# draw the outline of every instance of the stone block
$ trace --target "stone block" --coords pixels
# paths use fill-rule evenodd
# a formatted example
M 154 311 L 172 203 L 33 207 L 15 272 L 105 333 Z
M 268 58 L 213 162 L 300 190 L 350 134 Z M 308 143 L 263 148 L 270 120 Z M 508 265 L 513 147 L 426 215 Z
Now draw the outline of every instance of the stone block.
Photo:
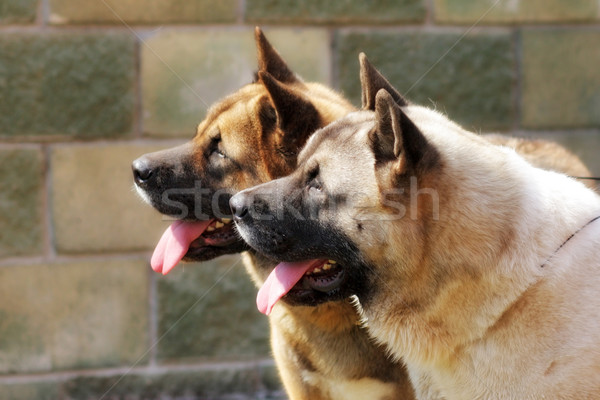
M 364 1 L 356 0 L 332 1 L 306 0 L 302 1 L 288 0 L 246 0 L 246 19 L 253 22 L 264 23 L 337 24 L 364 23 L 389 24 L 394 23 L 423 21 L 426 15 L 424 0 L 376 0 Z
M 0 269 L 0 373 L 34 372 L 84 368 L 130 365 L 139 360 L 144 361 L 144 354 L 149 347 L 148 330 L 148 264 L 143 260 L 135 259 L 83 261 L 50 264 L 5 266 Z
M 187 264 L 180 264 L 175 270 L 165 277 L 158 277 L 158 337 L 164 336 L 158 347 L 158 359 L 165 361 L 199 359 L 240 359 L 256 357 L 265 357 L 270 354 L 269 341 L 269 330 L 267 318 L 257 311 L 255 300 L 257 291 L 246 272 L 238 255 L 218 258 L 210 262 Z
M 50 0 L 50 12 L 49 21 L 53 24 L 89 24 L 94 23 L 115 24 L 190 23 L 210 23 L 235 22 L 237 15 L 238 0 L 221 0 L 217 1 L 203 0 L 104 0 Z
M 360 104 L 360 90 L 358 54 L 363 51 L 375 67 L 379 69 L 397 89 L 413 102 L 440 110 L 470 130 L 506 130 L 514 124 L 515 112 L 513 103 L 515 82 L 515 56 L 510 35 L 502 33 L 481 33 L 468 35 L 463 38 L 458 34 L 389 32 L 357 33 L 339 33 L 337 38 L 338 60 L 337 66 L 340 88 L 356 104 Z
M 71 253 L 144 250 L 152 248 L 158 241 L 162 232 L 171 223 L 139 197 L 134 189 L 131 165 L 132 161 L 143 154 L 169 147 L 174 143 L 159 145 L 117 144 L 56 146 L 51 150 L 52 180 L 52 213 L 56 248 L 59 253 Z
M 24 255 L 39 255 L 43 249 L 43 230 L 42 193 L 44 189 L 44 175 L 43 157 L 40 149 L 0 149 L 0 220 L 2 224 L 0 231 L 0 257 Z
M 122 136 L 132 131 L 134 108 L 135 67 L 134 41 L 131 35 L 116 33 L 45 33 L 7 33 L 0 36 L 0 93 L 0 138 L 25 136 L 94 138 Z
M 35 21 L 38 4 L 38 0 L 0 0 L 0 25 L 18 23 L 18 24 L 31 23 Z
M 555 28 L 557 29 L 525 29 L 522 34 L 522 72 L 523 76 L 522 91 L 522 125 L 528 128 L 543 129 L 600 127 L 600 67 L 600 32 L 596 30 Z
M 435 0 L 434 4 L 435 10 L 435 20 L 440 23 L 478 24 L 513 23 L 533 22 L 537 23 L 591 21 L 598 18 L 598 2 L 594 0 L 507 0 L 491 1 L 455 0 Z
M 217 30 L 205 31 L 165 31 L 148 39 L 142 50 L 143 121 L 144 133 L 156 136 L 178 136 L 191 137 L 195 132 L 197 125 L 204 118 L 207 108 L 214 102 L 253 81 L 253 75 L 257 68 L 256 50 L 253 31 L 249 29 L 230 31 Z M 279 29 L 266 30 L 267 37 L 281 53 L 293 70 L 309 81 L 329 82 L 330 72 L 330 54 L 329 35 L 325 30 L 315 29 Z

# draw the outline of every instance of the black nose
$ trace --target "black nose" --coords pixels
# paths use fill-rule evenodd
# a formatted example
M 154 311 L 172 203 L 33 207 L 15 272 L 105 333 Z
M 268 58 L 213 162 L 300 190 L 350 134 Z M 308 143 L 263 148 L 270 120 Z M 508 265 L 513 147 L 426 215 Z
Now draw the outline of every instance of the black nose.
M 238 193 L 231 198 L 229 202 L 230 206 L 233 216 L 234 220 L 238 221 L 242 220 L 249 216 L 248 207 L 249 209 L 247 202 L 246 197 L 243 193 Z
M 155 173 L 153 168 L 149 160 L 144 156 L 143 156 L 133 161 L 132 166 L 134 180 L 137 185 L 142 185 L 150 181 L 154 177 Z

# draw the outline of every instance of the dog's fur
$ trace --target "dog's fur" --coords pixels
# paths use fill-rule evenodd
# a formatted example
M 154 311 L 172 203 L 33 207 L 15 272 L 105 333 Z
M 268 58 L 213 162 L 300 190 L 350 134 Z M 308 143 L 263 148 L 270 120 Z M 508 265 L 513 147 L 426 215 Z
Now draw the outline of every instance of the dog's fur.
M 600 397 L 600 327 L 597 319 L 600 308 L 600 218 L 600 196 L 567 176 L 533 167 L 511 149 L 497 146 L 467 131 L 435 111 L 398 100 L 383 89 L 374 98 L 375 111 L 357 111 L 312 135 L 299 157 L 299 167 L 291 175 L 239 193 L 230 201 L 237 211 L 258 204 L 261 218 L 247 212 L 237 216 L 238 230 L 251 246 L 273 258 L 286 261 L 334 258 L 345 273 L 332 297 L 357 295 L 370 332 L 396 358 L 405 360 L 419 399 L 591 399 Z M 272 199 L 267 193 L 287 194 L 294 200 L 286 205 Z
M 256 34 L 259 59 L 259 69 L 256 82 L 245 86 L 211 107 L 206 118 L 199 126 L 196 137 L 188 144 L 172 149 L 146 155 L 134 163 L 134 169 L 144 165 L 154 171 L 154 180 L 138 182 L 137 186 L 143 197 L 161 212 L 173 215 L 181 210 L 172 204 L 184 205 L 188 209 L 187 219 L 199 219 L 194 194 L 174 194 L 169 197 L 173 202 L 165 203 L 162 198 L 164 192 L 174 188 L 194 188 L 197 181 L 208 193 L 202 196 L 202 211 L 209 218 L 229 215 L 227 203 L 231 195 L 250 186 L 289 174 L 296 167 L 296 154 L 313 131 L 355 110 L 352 106 L 338 94 L 318 84 L 303 82 L 290 70 L 257 28 Z M 290 399 L 309 399 L 396 398 L 411 399 L 413 395 L 402 363 L 391 361 L 381 346 L 374 344 L 359 324 L 354 307 L 345 299 L 313 307 L 296 307 L 285 304 L 277 307 L 270 319 L 273 351 L 282 380 Z M 193 245 L 186 256 L 187 260 L 208 260 L 223 254 L 236 253 L 247 249 L 246 244 L 230 232 L 223 232 L 221 246 Z M 259 287 L 276 264 L 252 251 L 244 253 L 245 266 Z M 379 74 L 364 59 L 361 63 L 362 75 L 370 90 L 381 84 Z M 553 159 L 560 147 L 551 144 L 542 148 L 536 145 L 526 150 L 544 160 Z M 569 156 L 569 168 L 579 168 L 578 174 L 583 175 L 588 172 L 575 156 Z M 215 193 L 221 193 L 216 211 L 209 204 Z M 512 140 L 500 136 L 499 141 Z

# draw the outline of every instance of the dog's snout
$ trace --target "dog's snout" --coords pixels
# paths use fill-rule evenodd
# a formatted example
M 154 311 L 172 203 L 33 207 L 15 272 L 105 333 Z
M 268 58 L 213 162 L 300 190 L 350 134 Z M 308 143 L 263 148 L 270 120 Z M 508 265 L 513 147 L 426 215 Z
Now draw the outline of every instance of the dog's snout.
M 154 169 L 152 165 L 148 159 L 144 155 L 134 161 L 132 164 L 132 167 L 134 178 L 135 183 L 139 185 L 146 183 L 152 179 L 155 173 Z
M 234 220 L 239 221 L 244 220 L 249 214 L 249 207 L 248 203 L 247 198 L 244 194 L 238 193 L 230 199 L 230 206 L 233 216 Z

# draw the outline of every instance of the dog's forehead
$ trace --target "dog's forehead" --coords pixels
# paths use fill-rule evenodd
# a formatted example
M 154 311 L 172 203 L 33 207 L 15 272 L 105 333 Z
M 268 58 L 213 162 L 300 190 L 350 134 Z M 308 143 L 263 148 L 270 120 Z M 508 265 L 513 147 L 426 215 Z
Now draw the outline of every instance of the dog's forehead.
M 346 116 L 315 132 L 308 141 L 299 156 L 298 160 L 298 164 L 306 163 L 310 159 L 323 156 L 337 158 L 338 155 L 346 158 L 353 155 L 365 148 L 364 144 L 367 139 L 367 135 L 374 125 L 374 113 L 369 111 L 357 111 Z
M 263 85 L 253 83 L 245 86 L 236 92 L 224 98 L 210 107 L 204 120 L 198 125 L 196 136 L 200 137 L 213 134 L 213 130 L 220 128 L 220 124 L 235 125 L 240 125 L 250 123 L 249 119 L 256 113 L 250 112 L 235 112 L 240 108 L 255 107 L 261 98 L 267 95 Z

